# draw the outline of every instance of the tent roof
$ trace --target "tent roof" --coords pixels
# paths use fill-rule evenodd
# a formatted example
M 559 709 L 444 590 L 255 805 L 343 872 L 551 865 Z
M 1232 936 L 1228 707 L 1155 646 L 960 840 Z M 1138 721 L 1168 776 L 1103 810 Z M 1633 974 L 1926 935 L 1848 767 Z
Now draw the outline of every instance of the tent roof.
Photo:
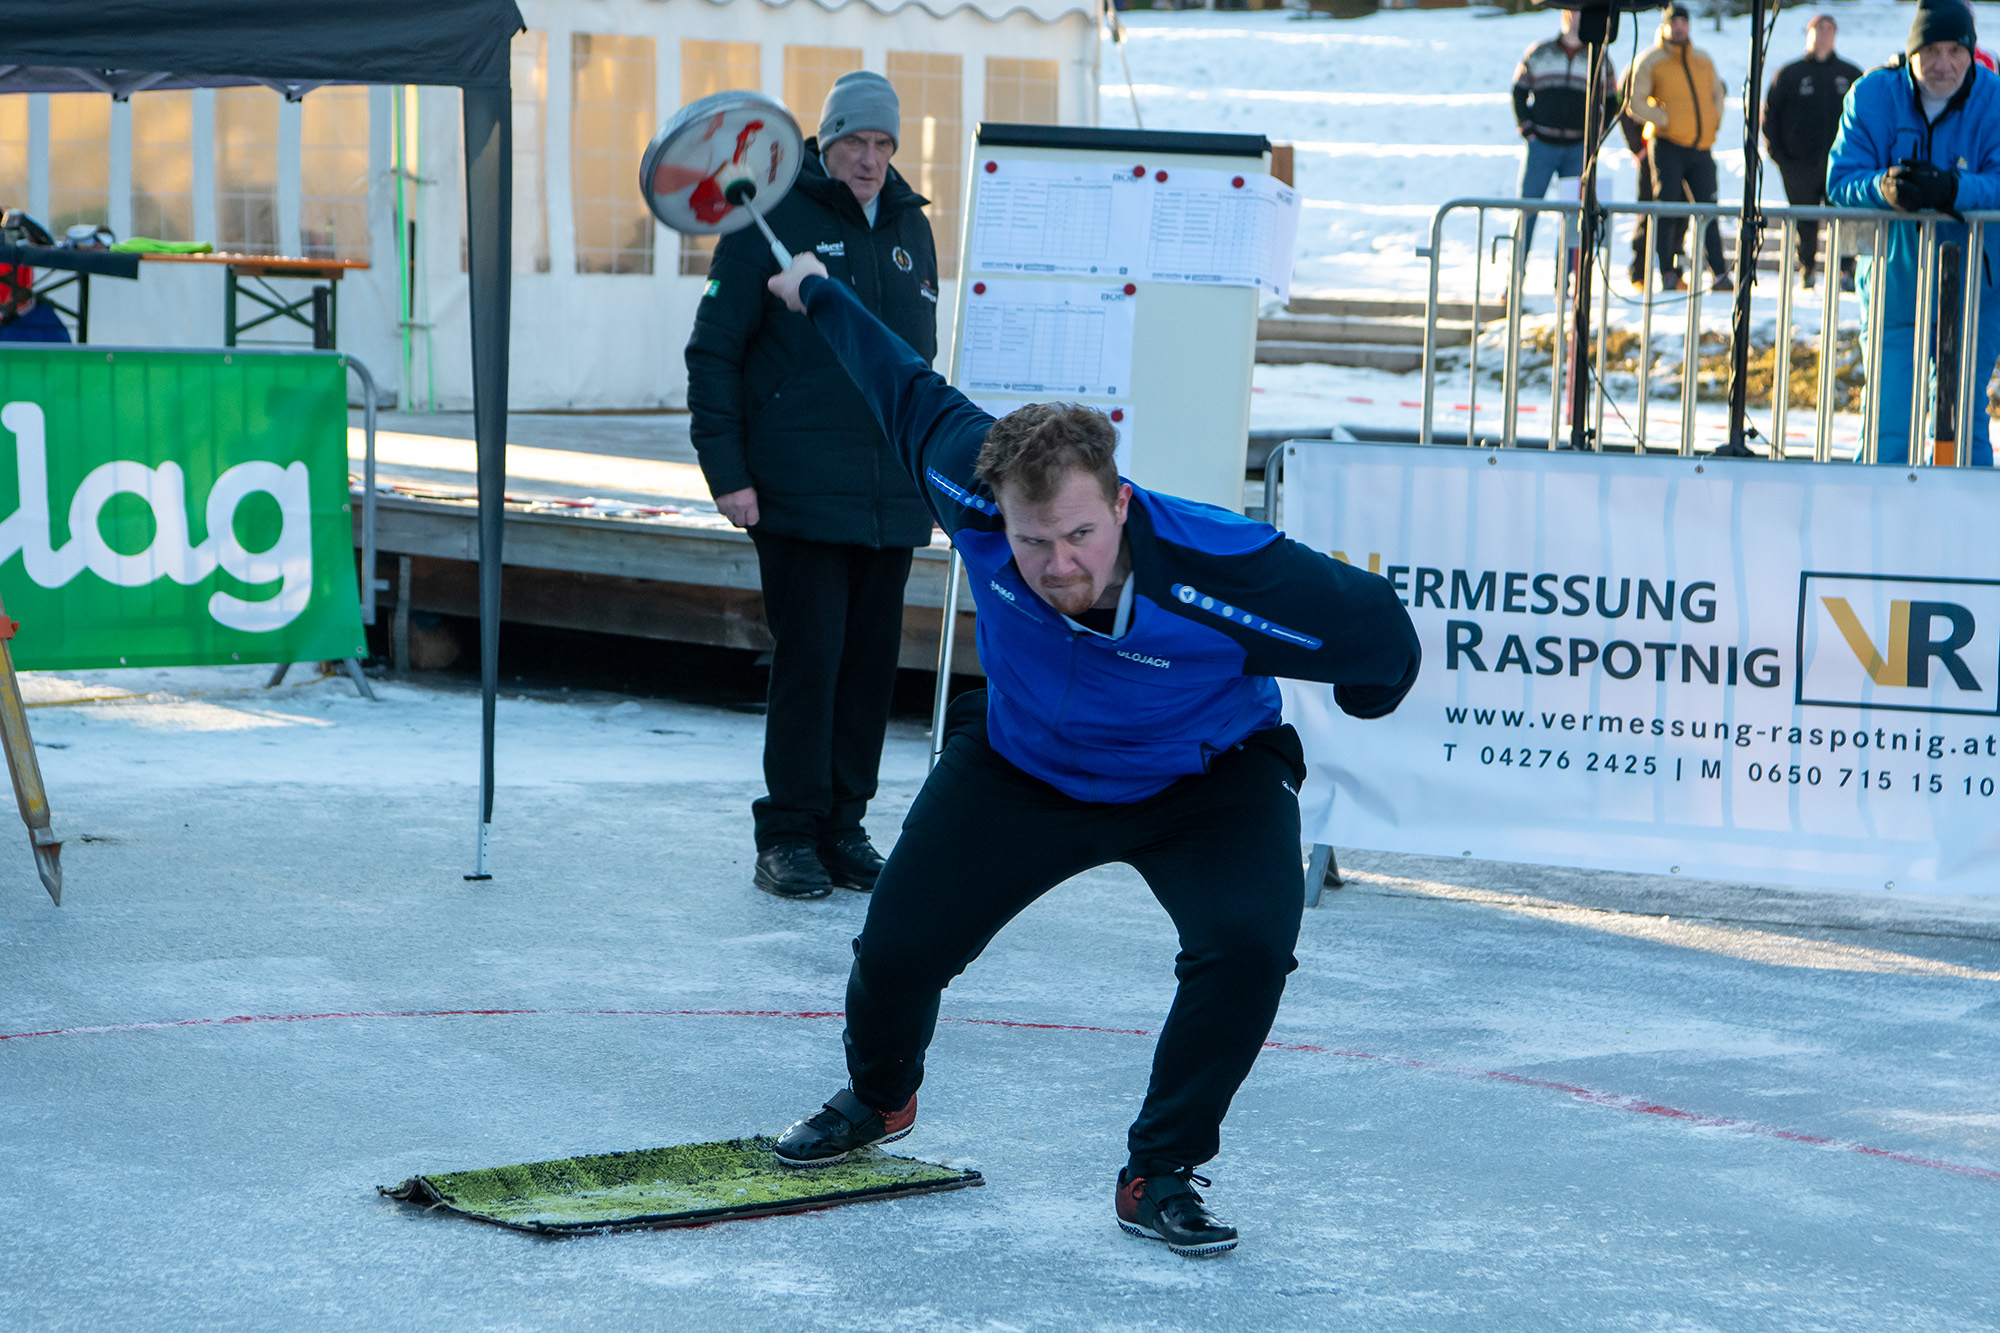
M 509 38 L 524 26 L 514 0 L 293 0 L 281 5 L 259 0 L 0 0 L 0 92 L 109 92 L 119 97 L 144 89 L 266 83 L 295 97 L 321 83 L 415 84 L 505 88 L 509 85 Z

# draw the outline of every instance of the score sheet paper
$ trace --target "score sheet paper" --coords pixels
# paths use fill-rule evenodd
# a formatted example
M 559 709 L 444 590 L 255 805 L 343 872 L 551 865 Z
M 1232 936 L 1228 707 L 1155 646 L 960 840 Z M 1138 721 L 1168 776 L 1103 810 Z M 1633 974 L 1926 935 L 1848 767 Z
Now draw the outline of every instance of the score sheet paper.
M 972 271 L 1125 276 L 1139 271 L 1150 203 L 1149 177 L 1136 177 L 1130 164 L 985 159 L 980 163 L 970 262 Z
M 968 269 L 972 272 L 1123 277 L 1149 281 L 1256 287 L 1280 298 L 1288 298 L 1301 204 L 1297 191 L 1265 173 L 1182 167 L 1157 168 L 1135 161 L 1059 162 L 988 158 L 979 159 Z
M 1143 278 L 1150 281 L 1252 286 L 1287 299 L 1301 205 L 1296 191 L 1266 174 L 1179 168 L 1156 173 Z
M 1136 299 L 1123 285 L 987 279 L 973 283 L 965 304 L 965 324 L 960 334 L 958 376 L 961 389 L 975 400 L 989 394 L 1018 394 L 1045 398 L 1117 397 L 1129 391 L 1133 358 Z

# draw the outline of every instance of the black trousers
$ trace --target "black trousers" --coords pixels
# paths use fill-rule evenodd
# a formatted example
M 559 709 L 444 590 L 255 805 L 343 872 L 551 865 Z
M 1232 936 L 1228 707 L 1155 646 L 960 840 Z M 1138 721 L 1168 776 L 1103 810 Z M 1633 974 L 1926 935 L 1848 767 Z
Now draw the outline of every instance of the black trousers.
M 1826 161 L 1821 161 L 1816 168 L 1808 163 L 1781 162 L 1777 164 L 1788 203 L 1795 206 L 1810 207 L 1825 204 Z M 1802 269 L 1816 268 L 1820 226 L 1818 221 L 1802 221 L 1797 224 L 1798 239 L 1797 260 Z
M 1658 202 L 1689 202 L 1712 203 L 1716 201 L 1717 179 L 1715 162 L 1710 151 L 1682 146 L 1660 137 L 1650 142 L 1655 194 Z M 1665 219 L 1657 230 L 1657 254 L 1662 273 L 1679 273 L 1688 223 L 1686 219 Z M 1728 273 L 1719 227 L 1712 219 L 1705 231 L 1705 245 L 1708 267 L 1716 276 Z
M 1094 866 L 1123 861 L 1138 870 L 1176 925 L 1178 990 L 1158 1040 L 1146 1099 L 1128 1135 L 1129 1165 L 1135 1175 L 1154 1175 L 1206 1162 L 1218 1152 L 1220 1123 L 1266 1039 L 1294 960 L 1303 896 L 1296 789 L 1305 771 L 1299 739 L 1289 725 L 1263 731 L 1215 757 L 1208 773 L 1184 778 L 1147 800 L 1128 804 L 1086 804 L 1023 772 L 993 751 L 986 738 L 983 690 L 952 701 L 944 753 L 915 802 L 874 893 L 849 980 L 845 1045 L 852 1086 L 862 1101 L 878 1109 L 899 1109 L 920 1086 L 944 988 L 972 962 L 1005 924 L 1055 885 Z
M 1629 272 L 1635 286 L 1641 285 L 1644 279 L 1649 247 L 1649 219 L 1641 217 L 1635 220 L 1632 237 L 1632 257 Z M 1635 191 L 1635 202 L 1654 202 L 1655 196 L 1650 153 L 1641 153 L 1636 156 L 1637 177 Z
M 878 548 L 820 543 L 752 531 L 759 558 L 767 626 L 776 640 L 769 680 L 764 757 L 767 794 L 752 804 L 758 850 L 786 842 L 814 843 L 860 827 L 867 803 L 876 793 L 880 756 L 894 689 L 901 640 L 904 589 L 912 558 L 911 548 Z

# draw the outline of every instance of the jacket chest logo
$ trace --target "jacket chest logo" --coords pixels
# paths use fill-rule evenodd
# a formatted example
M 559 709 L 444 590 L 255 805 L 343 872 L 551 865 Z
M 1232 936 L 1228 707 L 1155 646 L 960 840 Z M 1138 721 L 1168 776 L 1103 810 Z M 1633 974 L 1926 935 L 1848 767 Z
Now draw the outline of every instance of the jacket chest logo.
M 1808 75 L 1801 79 L 1799 91 L 1800 96 L 1809 97 L 1814 95 L 1814 88 L 1812 78 Z
M 827 242 L 823 241 L 815 245 L 815 251 L 823 256 L 836 257 L 844 257 L 844 241 L 833 241 Z
M 911 271 L 913 267 L 913 260 L 909 253 L 902 246 L 897 246 L 892 249 L 891 256 L 892 260 L 898 269 L 906 273 Z

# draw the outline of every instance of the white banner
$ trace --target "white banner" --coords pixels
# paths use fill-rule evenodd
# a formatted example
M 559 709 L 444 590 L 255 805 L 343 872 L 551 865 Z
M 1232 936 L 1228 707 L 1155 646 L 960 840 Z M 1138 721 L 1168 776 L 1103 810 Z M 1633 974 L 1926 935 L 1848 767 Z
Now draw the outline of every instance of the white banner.
M 1284 457 L 1283 520 L 1293 538 L 1388 576 L 1413 614 L 1426 659 L 1417 685 L 1391 718 L 1358 722 L 1338 712 L 1326 687 L 1286 682 L 1286 715 L 1302 732 L 1313 774 L 1305 795 L 1308 833 L 1336 846 L 1815 886 L 1927 892 L 2000 892 L 2000 477 L 1991 472 L 1299 442 Z

